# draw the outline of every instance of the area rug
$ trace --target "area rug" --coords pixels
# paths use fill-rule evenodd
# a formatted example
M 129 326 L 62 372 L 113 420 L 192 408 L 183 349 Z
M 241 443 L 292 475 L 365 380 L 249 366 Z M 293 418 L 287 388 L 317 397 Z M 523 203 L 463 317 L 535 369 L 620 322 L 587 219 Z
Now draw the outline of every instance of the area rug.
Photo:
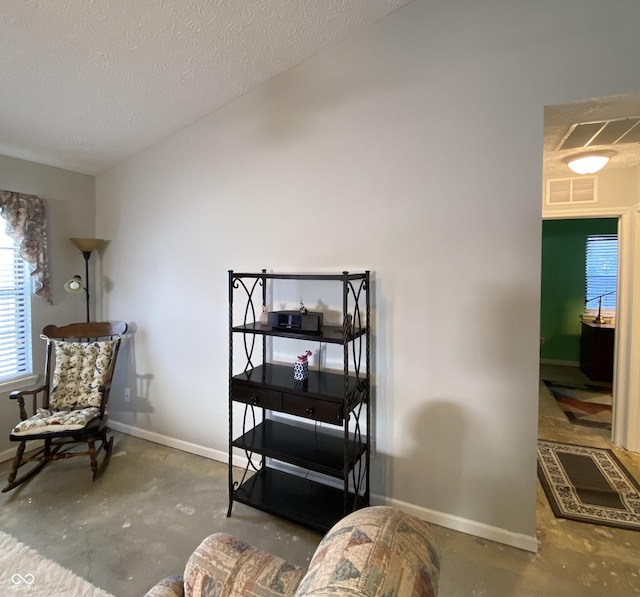
M 570 422 L 577 425 L 607 429 L 611 429 L 612 419 L 612 387 L 591 385 L 577 386 L 565 385 L 547 380 L 543 380 L 559 406 Z
M 547 498 L 556 517 L 632 530 L 640 530 L 640 487 L 611 450 L 587 447 L 543 440 L 538 440 L 538 475 Z
M 54 562 L 43 557 L 29 547 L 17 541 L 9 535 L 0 531 L 0 595 L 4 596 L 26 594 L 32 594 L 50 597 L 115 597 L 93 585 Z

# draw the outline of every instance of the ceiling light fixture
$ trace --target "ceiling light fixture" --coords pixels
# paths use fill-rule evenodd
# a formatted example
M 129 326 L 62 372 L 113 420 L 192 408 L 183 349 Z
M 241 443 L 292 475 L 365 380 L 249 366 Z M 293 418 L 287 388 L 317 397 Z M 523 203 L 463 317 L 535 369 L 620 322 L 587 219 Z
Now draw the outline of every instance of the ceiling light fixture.
M 603 150 L 605 151 L 596 151 L 579 154 L 567 157 L 565 161 L 568 167 L 577 174 L 594 174 L 603 168 L 614 154 L 614 152 L 612 151 Z

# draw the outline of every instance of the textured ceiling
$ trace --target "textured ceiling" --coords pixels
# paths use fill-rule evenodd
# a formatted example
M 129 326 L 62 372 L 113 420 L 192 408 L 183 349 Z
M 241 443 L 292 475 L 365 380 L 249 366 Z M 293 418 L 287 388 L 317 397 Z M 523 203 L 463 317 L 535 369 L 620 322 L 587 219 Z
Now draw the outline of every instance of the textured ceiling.
M 0 15 L 0 79 L 2 83 L 0 118 L 0 153 L 88 174 L 97 174 L 169 135 L 407 3 L 409 0 L 22 0 L 18 2 L 4 1 Z
M 587 148 L 557 149 L 573 124 L 577 124 L 636 117 L 640 116 L 640 92 L 585 100 L 572 103 L 545 107 L 544 144 L 544 178 L 565 178 L 577 176 L 565 165 L 564 159 L 569 156 L 591 150 L 604 149 L 611 150 L 615 153 L 605 168 L 626 168 L 640 166 L 640 144 L 634 139 L 632 143 L 598 144 L 598 136 Z

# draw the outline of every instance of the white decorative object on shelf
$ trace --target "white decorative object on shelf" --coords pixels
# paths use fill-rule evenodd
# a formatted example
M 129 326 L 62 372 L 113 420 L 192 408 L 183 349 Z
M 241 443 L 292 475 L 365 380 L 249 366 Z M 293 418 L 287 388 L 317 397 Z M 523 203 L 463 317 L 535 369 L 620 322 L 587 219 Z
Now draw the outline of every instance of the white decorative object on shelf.
M 261 314 L 260 319 L 260 324 L 265 326 L 269 324 L 268 319 L 269 310 L 267 305 L 263 305 Z

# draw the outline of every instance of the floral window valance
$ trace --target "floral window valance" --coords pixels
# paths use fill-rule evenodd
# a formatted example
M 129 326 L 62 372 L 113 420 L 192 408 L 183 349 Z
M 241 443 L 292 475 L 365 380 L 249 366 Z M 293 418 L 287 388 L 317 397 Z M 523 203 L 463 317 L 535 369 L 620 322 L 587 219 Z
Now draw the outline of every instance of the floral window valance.
M 51 287 L 49 274 L 45 207 L 44 202 L 40 197 L 9 191 L 0 191 L 0 215 L 7 222 L 6 232 L 20 247 L 20 256 L 34 268 L 31 274 L 35 279 L 36 294 L 52 304 Z

